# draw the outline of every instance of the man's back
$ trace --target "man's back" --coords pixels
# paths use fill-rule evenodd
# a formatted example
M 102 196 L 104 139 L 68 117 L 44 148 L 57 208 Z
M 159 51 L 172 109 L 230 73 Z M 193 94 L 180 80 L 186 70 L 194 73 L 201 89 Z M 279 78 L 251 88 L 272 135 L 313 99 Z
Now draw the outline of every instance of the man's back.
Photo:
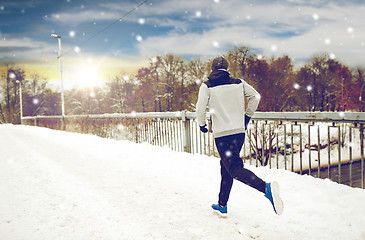
M 250 98 L 250 103 L 247 109 L 252 116 L 259 102 L 259 94 L 249 85 L 244 81 L 240 79 L 231 79 L 228 72 L 222 68 L 217 70 L 213 71 L 208 80 L 201 85 L 197 105 L 197 114 L 199 125 L 204 125 L 205 121 L 205 108 L 208 104 L 210 110 L 213 132 L 215 137 L 225 136 L 245 132 L 244 122 L 245 110 L 245 105 L 244 98 L 246 97 Z

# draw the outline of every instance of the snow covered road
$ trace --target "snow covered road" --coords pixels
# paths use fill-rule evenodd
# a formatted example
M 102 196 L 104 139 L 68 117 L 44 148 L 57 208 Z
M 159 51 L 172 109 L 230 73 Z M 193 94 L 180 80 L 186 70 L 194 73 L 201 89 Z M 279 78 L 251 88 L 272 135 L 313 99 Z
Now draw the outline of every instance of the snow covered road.
M 113 239 L 223 239 L 365 239 L 365 190 L 355 189 L 326 180 L 317 179 L 307 176 L 302 176 L 282 170 L 245 166 L 267 181 L 277 180 L 281 187 L 281 191 L 285 204 L 284 214 L 280 217 L 275 215 L 269 202 L 262 194 L 238 182 L 234 183 L 228 207 L 228 219 L 218 218 L 210 209 L 210 205 L 216 202 L 219 188 L 219 159 L 205 156 L 174 152 L 170 150 L 148 145 L 100 138 L 95 136 L 70 133 L 31 126 L 0 125 L 0 240 L 35 239 L 33 240 L 52 239 Z

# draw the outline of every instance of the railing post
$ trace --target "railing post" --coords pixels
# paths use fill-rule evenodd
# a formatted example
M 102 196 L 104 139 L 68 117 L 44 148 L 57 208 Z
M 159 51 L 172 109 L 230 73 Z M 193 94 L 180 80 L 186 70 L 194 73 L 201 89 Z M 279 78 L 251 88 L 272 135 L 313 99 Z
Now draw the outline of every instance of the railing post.
M 190 134 L 191 127 L 190 118 L 189 120 L 186 116 L 186 111 L 182 111 L 182 120 L 184 124 L 184 148 L 185 152 L 191 153 L 191 132 Z
M 61 121 L 61 130 L 64 131 L 66 130 L 65 117 L 66 116 L 62 116 Z
M 360 144 L 361 160 L 361 188 L 365 189 L 364 188 L 364 125 L 362 122 L 360 125 Z

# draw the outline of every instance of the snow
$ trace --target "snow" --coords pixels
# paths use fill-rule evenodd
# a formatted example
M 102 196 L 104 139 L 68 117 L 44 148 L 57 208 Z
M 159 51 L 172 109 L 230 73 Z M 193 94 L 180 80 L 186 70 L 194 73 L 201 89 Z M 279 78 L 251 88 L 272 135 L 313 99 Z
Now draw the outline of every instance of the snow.
M 269 202 L 262 194 L 239 182 L 234 183 L 228 207 L 228 216 L 225 220 L 211 211 L 210 205 L 217 202 L 220 178 L 218 158 L 186 153 L 180 153 L 164 148 L 143 144 L 100 138 L 95 136 L 64 132 L 37 127 L 13 125 L 0 125 L 0 239 L 12 240 L 24 239 L 28 240 L 59 239 L 253 239 L 365 239 L 364 223 L 365 219 L 365 190 L 350 187 L 332 182 L 307 176 L 301 176 L 284 170 L 245 166 L 267 181 L 277 180 L 280 185 L 281 195 L 285 203 L 283 216 L 276 216 Z

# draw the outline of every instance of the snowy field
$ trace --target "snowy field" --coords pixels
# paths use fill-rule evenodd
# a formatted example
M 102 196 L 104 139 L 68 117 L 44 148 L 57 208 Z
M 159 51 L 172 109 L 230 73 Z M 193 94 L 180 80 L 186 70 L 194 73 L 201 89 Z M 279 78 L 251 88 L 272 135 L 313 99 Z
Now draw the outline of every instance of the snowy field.
M 285 239 L 365 239 L 365 190 L 352 188 L 329 181 L 314 178 L 276 169 L 247 167 L 266 181 L 276 180 L 280 183 L 282 197 L 285 203 L 283 216 L 276 216 L 269 201 L 262 194 L 238 182 L 234 183 L 228 207 L 228 218 L 220 218 L 210 210 L 210 205 L 217 201 L 220 179 L 218 158 L 175 152 L 163 148 L 142 144 L 100 138 L 95 136 L 70 133 L 43 128 L 26 126 L 0 125 L 0 240 L 46 240 L 51 239 L 84 240 L 104 239 L 108 240 L 121 239 L 166 239 L 183 240 L 198 239 Z

